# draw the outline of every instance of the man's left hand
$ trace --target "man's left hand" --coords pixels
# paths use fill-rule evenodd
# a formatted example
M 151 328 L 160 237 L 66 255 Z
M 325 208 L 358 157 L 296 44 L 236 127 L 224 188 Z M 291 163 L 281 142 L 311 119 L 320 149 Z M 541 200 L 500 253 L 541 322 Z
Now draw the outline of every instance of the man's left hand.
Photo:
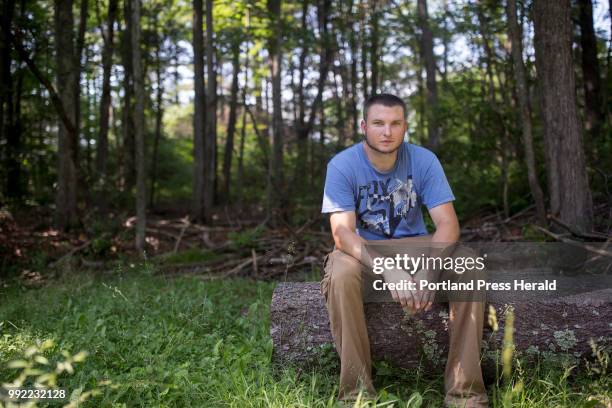
M 436 292 L 436 290 L 431 290 L 427 288 L 420 289 L 420 282 L 424 280 L 428 282 L 436 282 L 437 278 L 436 274 L 432 271 L 425 270 L 423 269 L 414 274 L 413 278 L 416 283 L 416 291 L 413 292 L 414 308 L 416 312 L 424 311 L 428 311 L 430 310 L 434 300 Z

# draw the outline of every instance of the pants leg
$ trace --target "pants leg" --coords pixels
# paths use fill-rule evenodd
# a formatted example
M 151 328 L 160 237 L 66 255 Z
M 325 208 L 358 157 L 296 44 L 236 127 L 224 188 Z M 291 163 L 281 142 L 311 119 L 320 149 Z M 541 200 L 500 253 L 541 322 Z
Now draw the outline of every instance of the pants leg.
M 488 406 L 488 400 L 482 376 L 480 361 L 480 346 L 483 328 L 484 302 L 468 302 L 460 301 L 450 303 L 449 323 L 450 337 L 450 342 L 447 363 L 445 371 L 445 390 L 446 394 L 445 401 L 446 405 L 471 408 Z
M 456 293 L 449 295 L 449 328 L 450 340 L 447 364 L 445 370 L 445 405 L 452 407 L 488 407 L 488 401 L 480 364 L 480 352 L 483 330 L 485 302 L 484 297 L 484 291 L 475 291 L 470 293 Z M 466 281 L 484 279 L 484 272 L 466 272 L 461 276 L 452 271 L 446 271 L 443 275 L 444 279 L 450 279 L 456 281 Z M 472 257 L 478 256 L 469 248 L 459 245 L 452 254 L 453 257 L 465 256 Z
M 371 394 L 376 394 L 371 379 L 371 360 L 370 347 L 365 318 L 362 293 L 362 280 L 365 268 L 358 260 L 339 250 L 335 250 L 327 256 L 324 267 L 324 277 L 321 283 L 321 290 L 326 300 L 332 334 L 341 363 L 339 399 L 354 399 L 361 389 Z M 484 407 L 489 406 L 480 366 L 480 346 L 482 337 L 484 314 L 484 301 L 467 301 L 463 300 L 450 302 L 450 341 L 447 365 L 445 371 L 445 404 L 449 406 L 468 407 Z M 407 239 L 394 241 L 408 244 L 415 241 Z M 430 237 L 422 237 L 418 241 L 425 241 Z M 460 255 L 455 251 L 454 256 Z
M 339 250 L 335 250 L 327 256 L 324 268 L 325 275 L 321 283 L 321 290 L 326 299 L 326 304 L 329 315 L 331 329 L 337 351 L 340 356 L 341 364 L 339 399 L 351 399 L 356 397 L 361 389 L 373 396 L 375 392 L 371 378 L 371 360 L 370 347 L 365 318 L 362 294 L 362 265 L 358 260 Z

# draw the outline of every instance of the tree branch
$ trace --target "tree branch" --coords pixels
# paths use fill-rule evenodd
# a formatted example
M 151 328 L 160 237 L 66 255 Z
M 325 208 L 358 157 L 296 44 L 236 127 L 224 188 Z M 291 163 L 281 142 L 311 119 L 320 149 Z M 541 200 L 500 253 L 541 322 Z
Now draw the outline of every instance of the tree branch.
M 38 68 L 34 62 L 30 57 L 28 52 L 24 47 L 22 43 L 22 35 L 18 28 L 15 28 L 11 35 L 11 42 L 15 48 L 20 58 L 25 62 L 29 69 L 42 85 L 46 88 L 50 95 L 51 101 L 68 133 L 72 136 L 76 136 L 76 128 L 68 116 L 63 104 L 56 91 L 53 85 Z

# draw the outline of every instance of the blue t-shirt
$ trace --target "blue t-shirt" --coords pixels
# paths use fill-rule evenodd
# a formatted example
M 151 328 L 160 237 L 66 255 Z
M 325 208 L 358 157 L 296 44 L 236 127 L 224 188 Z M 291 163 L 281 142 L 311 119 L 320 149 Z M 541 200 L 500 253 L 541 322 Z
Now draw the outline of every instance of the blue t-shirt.
M 355 211 L 357 218 L 357 233 L 366 240 L 379 240 L 428 234 L 420 207 L 424 205 L 429 209 L 455 199 L 440 163 L 435 154 L 427 149 L 404 141 L 400 147 L 395 165 L 390 171 L 384 173 L 376 170 L 369 160 L 365 151 L 364 141 L 346 149 L 334 156 L 328 164 L 322 208 L 322 213 L 346 211 Z

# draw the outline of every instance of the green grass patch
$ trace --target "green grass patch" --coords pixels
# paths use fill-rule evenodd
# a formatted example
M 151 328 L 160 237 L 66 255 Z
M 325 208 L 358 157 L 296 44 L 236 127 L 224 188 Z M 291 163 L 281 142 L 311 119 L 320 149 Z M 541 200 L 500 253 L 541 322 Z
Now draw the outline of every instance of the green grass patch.
M 9 368 L 9 362 L 23 358 L 24 352 L 29 346 L 51 340 L 53 345 L 40 352 L 52 366 L 66 358 L 61 351 L 74 355 L 82 351 L 88 352 L 85 361 L 74 363 L 74 373 L 63 372 L 57 376 L 57 384 L 71 391 L 99 389 L 100 393 L 89 398 L 84 405 L 98 407 L 135 406 L 315 407 L 334 407 L 337 388 L 337 370 L 331 348 L 322 356 L 321 367 L 311 372 L 300 372 L 290 367 L 274 368 L 271 362 L 272 345 L 269 333 L 269 305 L 274 284 L 243 279 L 205 281 L 192 277 L 166 278 L 147 273 L 147 269 L 132 268 L 117 275 L 103 278 L 86 274 L 72 274 L 39 289 L 27 289 L 15 284 L 0 290 L 0 382 L 12 380 L 19 374 L 19 368 Z M 512 384 L 491 387 L 492 406 L 502 406 L 508 399 L 507 387 L 513 387 L 512 406 L 537 407 L 561 406 L 582 407 L 595 406 L 588 398 L 605 399 L 608 382 L 586 376 L 570 378 L 571 370 L 528 370 L 520 367 L 513 374 Z M 376 364 L 376 385 L 382 394 L 378 406 L 388 406 L 397 399 L 400 406 L 442 406 L 442 378 L 425 378 L 417 370 L 409 372 L 395 370 L 383 364 Z

